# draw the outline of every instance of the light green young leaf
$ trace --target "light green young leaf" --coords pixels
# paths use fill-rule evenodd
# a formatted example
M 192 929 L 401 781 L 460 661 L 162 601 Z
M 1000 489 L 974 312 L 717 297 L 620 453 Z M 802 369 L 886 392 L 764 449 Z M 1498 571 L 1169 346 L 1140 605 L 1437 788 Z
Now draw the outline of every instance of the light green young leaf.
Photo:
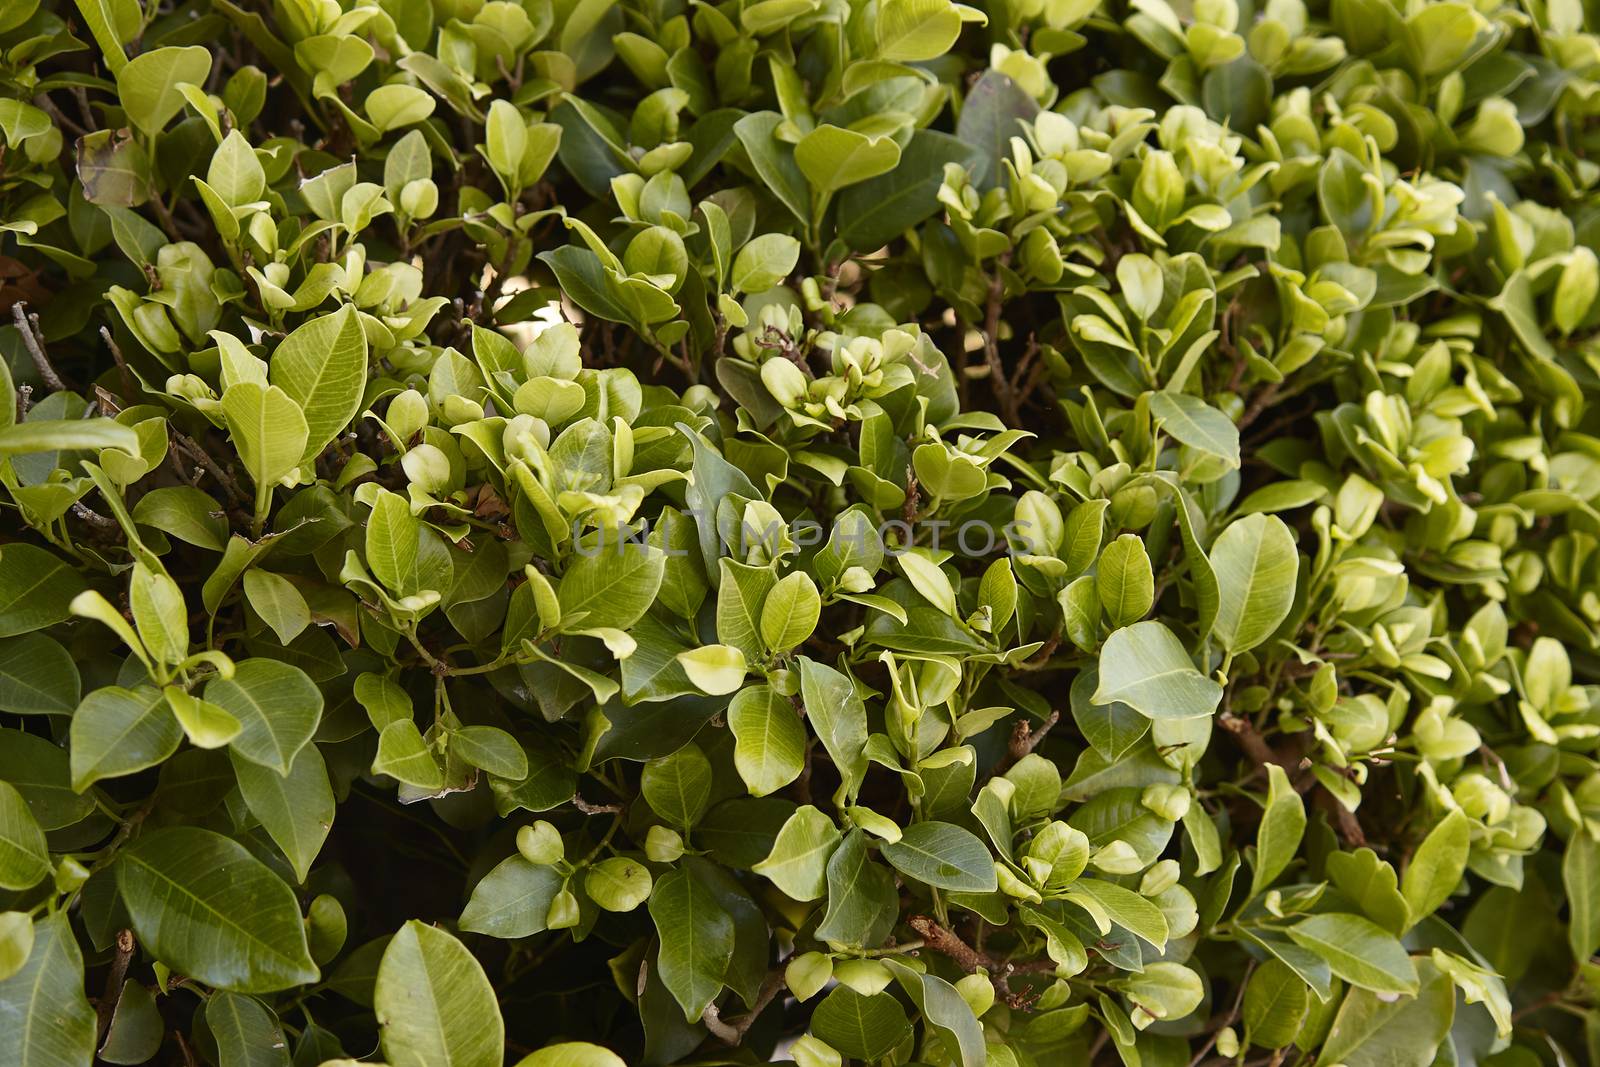
M 773 793 L 795 780 L 803 770 L 807 733 L 798 712 L 789 701 L 764 684 L 743 689 L 734 697 L 728 708 L 727 722 L 735 738 L 734 761 L 739 773 L 751 795 L 759 797 Z
M 1094 704 L 1122 703 L 1153 719 L 1181 719 L 1212 715 L 1222 696 L 1222 686 L 1199 672 L 1175 635 L 1160 621 L 1144 621 L 1115 631 L 1105 642 L 1099 657 L 1099 687 L 1091 698 Z
M 1463 812 L 1457 809 L 1451 811 L 1432 829 L 1412 856 L 1404 871 L 1401 883 L 1401 891 L 1410 909 L 1410 921 L 1413 925 L 1434 912 L 1453 894 L 1466 869 L 1470 847 L 1471 822 Z
M 413 919 L 400 928 L 385 950 L 378 970 L 373 998 L 384 1059 L 394 1067 L 502 1067 L 504 1054 L 504 1025 L 495 993 L 481 965 L 460 941 L 444 930 Z
M 1290 612 L 1294 599 L 1299 560 L 1292 535 L 1284 522 L 1276 516 L 1256 513 L 1230 524 L 1211 547 L 1209 558 L 1217 579 L 1219 596 L 1218 609 L 1212 631 L 1224 649 L 1234 654 L 1254 648 L 1269 638 Z
M 367 341 L 355 307 L 346 305 L 337 312 L 309 320 L 289 334 L 276 348 L 269 362 L 269 380 L 299 407 L 304 417 L 307 435 L 296 463 L 311 461 L 344 430 L 360 410 L 367 369 Z
M 1257 845 L 1253 865 L 1251 893 L 1252 898 L 1271 885 L 1294 858 L 1306 827 L 1306 817 L 1301 797 L 1289 781 L 1283 768 L 1276 764 L 1268 764 L 1268 795 L 1257 834 Z
M 117 93 L 131 123 L 148 136 L 161 130 L 184 105 L 184 97 L 177 87 L 181 82 L 204 87 L 211 71 L 212 57 L 209 49 L 195 45 L 186 47 L 164 47 L 141 53 L 116 72 Z

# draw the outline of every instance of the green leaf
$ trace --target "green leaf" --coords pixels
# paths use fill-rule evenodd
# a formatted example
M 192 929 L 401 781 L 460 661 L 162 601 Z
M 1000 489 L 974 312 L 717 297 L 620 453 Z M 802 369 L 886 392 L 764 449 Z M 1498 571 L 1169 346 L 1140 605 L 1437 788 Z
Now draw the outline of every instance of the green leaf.
M 444 786 L 444 772 L 414 721 L 407 718 L 390 722 L 381 729 L 377 753 L 371 766 L 372 773 L 388 775 L 401 782 L 422 790 L 433 791 Z
M 217 1042 L 219 1067 L 287 1067 L 290 1061 L 287 1042 L 277 1016 L 255 998 L 221 990 L 206 1000 L 204 1012 L 206 1025 Z
M 0 888 L 12 890 L 30 889 L 50 874 L 51 866 L 45 835 L 21 794 L 10 784 L 0 780 Z
M 845 1055 L 870 1061 L 877 1060 L 886 1055 L 910 1033 L 911 1028 L 903 1008 L 893 996 L 886 993 L 865 996 L 847 986 L 839 985 L 819 1004 L 811 1019 L 811 1030 L 818 1037 Z
M 811 131 L 794 147 L 795 163 L 814 189 L 826 196 L 845 187 L 893 170 L 901 156 L 900 146 L 888 136 L 872 137 L 853 130 L 824 123 Z
M 1600 845 L 1580 827 L 1568 842 L 1562 865 L 1563 879 L 1569 906 L 1568 940 L 1576 960 L 1586 960 L 1600 948 Z
M 812 635 L 820 616 L 821 599 L 815 584 L 808 574 L 796 571 L 780 579 L 768 594 L 762 608 L 761 633 L 767 647 L 775 651 L 786 651 L 799 645 Z
M 743 683 L 749 671 L 745 653 L 740 649 L 730 645 L 714 644 L 677 653 L 675 659 L 691 683 L 705 693 L 720 696 L 735 692 Z
M 413 514 L 407 501 L 396 494 L 381 490 L 375 497 L 363 544 L 373 576 L 391 592 L 400 597 L 410 597 L 430 590 L 442 594 L 449 586 L 453 572 L 450 556 L 440 537 Z
M 886 0 L 881 7 L 874 28 L 878 58 L 900 62 L 917 62 L 935 59 L 949 50 L 960 34 L 962 23 L 960 15 L 949 0 Z
M 1360 988 L 1350 990 L 1340 1006 L 1316 1062 L 1321 1067 L 1343 1064 L 1347 1067 L 1430 1067 L 1438 1062 L 1437 1054 L 1452 1024 L 1456 998 L 1450 977 L 1425 959 L 1416 965 L 1417 976 L 1412 983 L 1412 995 L 1397 997 L 1387 993 Z
M 1293 605 L 1299 561 L 1292 534 L 1285 523 L 1275 516 L 1256 513 L 1230 524 L 1212 545 L 1209 556 L 1218 583 L 1219 603 L 1212 631 L 1224 649 L 1231 653 L 1243 652 L 1264 643 L 1283 622 Z
M 242 757 L 236 749 L 229 752 L 245 804 L 289 860 L 298 881 L 304 883 L 311 866 L 327 837 L 335 817 L 335 800 L 324 761 L 316 744 L 308 744 L 294 757 L 287 777 Z
M 707 808 L 713 785 L 711 764 L 698 746 L 691 743 L 668 755 L 648 762 L 641 775 L 640 792 L 653 811 L 680 830 L 687 830 L 697 823 Z
M 256 486 L 258 501 L 269 495 L 274 485 L 298 468 L 306 453 L 309 436 L 308 425 L 300 408 L 284 390 L 276 386 L 264 387 L 256 382 L 238 382 L 229 388 L 222 398 L 222 410 L 240 459 Z M 264 510 L 258 502 L 258 512 Z
M 1185 719 L 1213 714 L 1222 696 L 1222 686 L 1199 672 L 1175 635 L 1160 621 L 1144 621 L 1116 631 L 1106 640 L 1099 657 L 1099 687 L 1090 699 L 1096 704 L 1120 702 L 1153 719 Z
M 227 544 L 228 527 L 216 501 L 200 490 L 185 486 L 155 488 L 143 495 L 133 507 L 131 516 L 141 525 L 155 528 L 196 546 L 221 552 Z
M 119 449 L 131 455 L 139 454 L 139 438 L 133 429 L 106 418 L 64 420 L 33 420 L 0 429 L 0 456 L 33 454 L 44 452 Z
M 33 920 L 27 913 L 14 911 L 0 912 L 0 983 L 9 979 L 23 967 L 31 953 L 34 940 Z
M 985 893 L 997 889 L 994 860 L 986 846 L 971 832 L 953 824 L 938 822 L 917 822 L 906 828 L 898 842 L 884 842 L 880 850 L 884 858 L 903 874 L 933 888 L 962 892 Z
M 106 61 L 107 67 L 113 75 L 119 74 L 128 64 L 124 44 L 138 36 L 143 22 L 137 0 L 76 0 L 76 5 Z
M 451 754 L 476 767 L 503 778 L 520 781 L 528 776 L 529 766 L 527 754 L 516 738 L 506 731 L 490 726 L 474 725 L 460 728 L 450 734 L 449 750 Z
M 748 293 L 762 293 L 783 282 L 794 269 L 798 261 L 800 242 L 787 234 L 769 233 L 755 237 L 741 248 L 734 260 L 731 275 L 731 282 L 736 291 Z
M 869 948 L 880 944 L 898 918 L 899 900 L 894 877 L 887 869 L 871 860 L 865 831 L 853 829 L 833 853 L 827 864 L 827 906 L 822 920 L 815 930 L 819 940 Z
M 518 854 L 503 860 L 477 883 L 460 918 L 461 930 L 507 939 L 525 937 L 545 931 L 551 901 L 563 886 L 563 878 L 554 867 L 534 864 Z
M 817 900 L 825 894 L 828 860 L 842 839 L 839 830 L 831 819 L 812 805 L 804 805 L 795 810 L 779 831 L 765 859 L 754 865 L 752 871 L 765 877 L 791 898 L 801 901 Z
M 276 771 L 279 775 L 287 777 L 298 753 L 309 743 L 322 717 L 323 701 L 321 693 L 302 669 L 283 662 L 257 657 L 238 664 L 232 679 L 216 677 L 206 686 L 205 698 L 239 720 L 243 729 L 230 743 L 232 751 L 247 760 Z
M 752 796 L 767 796 L 794 781 L 803 771 L 807 733 L 798 712 L 789 701 L 764 684 L 744 689 L 735 695 L 727 711 L 728 724 L 735 738 L 734 762 L 741 777 Z
M 1434 912 L 1453 894 L 1465 871 L 1470 848 L 1471 821 L 1461 810 L 1449 811 L 1429 833 L 1406 866 L 1401 883 L 1401 892 L 1409 908 L 1409 925 L 1413 925 Z M 1596 930 L 1596 947 L 1600 947 L 1600 930 Z M 1588 953 L 1577 953 L 1581 959 Z M 1575 921 L 1570 929 L 1578 929 Z M 1600 862 L 1600 855 L 1595 855 L 1596 862 Z M 1598 868 L 1590 865 L 1591 872 Z
M 583 1042 L 564 1042 L 544 1047 L 517 1062 L 516 1067 L 627 1067 L 626 1062 L 614 1053 L 600 1046 Z
M 246 596 L 252 608 L 273 631 L 283 645 L 289 645 L 311 622 L 310 610 L 304 597 L 292 582 L 280 575 L 257 569 L 246 570 L 243 579 L 243 585 Z
M 584 884 L 585 890 L 593 901 L 603 909 L 613 912 L 626 912 L 634 910 L 650 897 L 653 885 L 649 870 L 641 864 L 625 857 L 613 856 L 597 863 L 586 871 Z
M 374 999 L 384 1057 L 392 1067 L 502 1067 L 504 1054 L 504 1025 L 495 993 L 481 965 L 461 943 L 445 931 L 413 919 L 404 924 L 385 949 L 377 975 Z
M 733 956 L 735 932 L 733 919 L 720 906 L 713 891 L 699 882 L 688 869 L 679 867 L 658 879 L 649 901 L 649 910 L 659 938 L 658 965 L 661 980 L 683 1011 L 685 1021 L 696 1022 L 723 987 L 723 977 Z
M 206 184 L 218 194 L 231 206 L 240 206 L 258 200 L 264 191 L 266 182 L 264 170 L 248 139 L 236 129 L 230 131 L 213 155 L 206 177 Z
M 1242 1015 L 1248 1039 L 1257 1046 L 1272 1049 L 1287 1046 L 1300 1032 L 1310 1006 L 1310 993 L 1308 988 L 1289 967 L 1280 960 L 1269 958 L 1254 971 L 1246 985 L 1242 1007 Z
M 933 215 L 938 209 L 937 195 L 943 182 L 945 164 L 955 163 L 971 169 L 981 161 L 973 147 L 947 133 L 918 128 L 903 151 L 898 165 L 888 172 L 846 188 L 838 197 L 838 238 L 859 252 L 873 252 Z
M 564 626 L 580 626 L 586 629 L 609 627 L 626 630 L 639 620 L 654 600 L 661 584 L 665 568 L 664 552 L 652 546 L 620 542 L 613 535 L 598 552 L 578 554 L 564 574 L 557 590 Z M 581 619 L 574 617 L 585 612 Z
M 26 543 L 14 543 L 0 546 L 0 637 L 10 637 L 45 628 L 71 617 L 70 606 L 75 597 L 87 587 L 85 581 L 75 570 L 44 549 Z
M 1239 432 L 1233 421 L 1220 411 L 1192 395 L 1170 392 L 1154 392 L 1150 394 L 1150 412 L 1160 421 L 1162 430 L 1184 445 L 1221 458 L 1232 468 L 1240 465 Z
M 166 1026 L 154 996 L 142 982 L 130 979 L 125 981 L 99 1054 L 105 1062 L 117 1064 L 143 1064 L 155 1056 L 166 1037 Z
M 810 221 L 810 196 L 805 183 L 805 177 L 797 164 L 793 148 L 777 139 L 775 132 L 785 119 L 776 112 L 764 111 L 748 114 L 733 125 L 734 132 L 745 151 L 764 189 L 770 192 L 804 225 Z
M 808 720 L 842 777 L 841 789 L 846 796 L 854 797 L 866 772 L 867 762 L 865 753 L 868 731 L 865 706 L 849 677 L 823 664 L 801 657 L 799 661 L 802 698 Z
M 988 1061 L 983 1028 L 965 998 L 948 982 L 932 974 L 920 973 L 894 959 L 886 959 L 885 964 L 913 1002 L 922 1011 L 924 1021 L 942 1041 L 947 1055 L 952 1056 L 961 1067 L 985 1067 Z
M 317 981 L 319 974 L 309 955 L 304 925 L 292 889 L 241 845 L 218 834 L 193 827 L 171 827 L 146 834 L 119 855 L 117 868 L 120 891 L 140 944 L 175 971 L 220 989 L 242 992 L 269 992 Z
M 337 312 L 308 320 L 288 335 L 273 352 L 269 365 L 269 380 L 293 401 L 303 413 L 307 434 L 297 463 L 311 461 L 344 430 L 360 409 L 367 372 L 367 342 L 357 311 L 347 304 Z
M 1101 552 L 1096 574 L 1096 586 L 1103 610 L 1112 627 L 1128 626 L 1142 618 L 1151 610 L 1154 594 L 1154 579 L 1150 560 L 1140 537 L 1124 533 Z
M 1131 890 L 1099 878 L 1080 878 L 1072 883 L 1065 892 L 1066 899 L 1073 901 L 1092 913 L 1096 907 L 1118 926 L 1134 934 L 1159 951 L 1164 951 L 1170 932 L 1165 915 L 1153 902 Z
M 1023 122 L 1032 122 L 1040 109 L 1034 98 L 1002 70 L 992 68 L 984 71 L 967 94 L 962 106 L 955 130 L 955 136 L 964 143 L 975 147 L 980 155 L 981 164 L 972 170 L 973 181 L 981 189 L 987 190 L 1003 182 L 1005 177 L 1001 161 L 1010 158 L 1010 138 L 1024 136 Z
M 177 87 L 184 83 L 204 87 L 211 71 L 212 61 L 210 50 L 199 46 L 158 48 L 138 55 L 116 72 L 117 93 L 130 122 L 148 136 L 160 131 L 184 105 L 184 97 Z
M 33 927 L 32 945 L 25 964 L 14 974 L 0 982 L 0 1061 L 14 1067 L 78 1067 L 94 1060 L 96 1040 L 96 1016 L 85 995 L 83 958 L 66 911 L 57 911 L 41 918 Z
M 192 695 L 180 686 L 170 685 L 162 689 L 167 702 L 184 733 L 193 745 L 205 749 L 221 748 L 238 736 L 243 726 L 236 717 L 212 703 Z
M 128 775 L 163 762 L 177 750 L 184 734 L 161 691 L 145 684 L 132 689 L 110 686 L 88 693 L 72 717 L 70 729 L 70 750 L 72 789 L 80 794 L 99 779 Z
M 1310 916 L 1287 928 L 1287 933 L 1295 943 L 1315 953 L 1328 963 L 1334 974 L 1363 989 L 1382 994 L 1415 995 L 1418 991 L 1417 969 L 1401 944 L 1396 938 L 1365 918 L 1344 913 L 1329 913 Z
M 1371 848 L 1362 848 L 1351 852 L 1338 852 L 1327 856 L 1326 869 L 1336 888 L 1358 906 L 1360 912 L 1391 933 L 1400 936 L 1410 925 L 1409 905 L 1398 889 L 1397 877 L 1392 866 L 1379 858 Z
M 79 703 L 81 685 L 77 665 L 65 648 L 42 633 L 29 633 L 14 638 L 0 639 L 0 710 L 18 714 L 48 714 L 71 715 Z
M 1289 781 L 1283 768 L 1275 763 L 1266 766 L 1269 784 L 1267 799 L 1257 834 L 1257 844 L 1253 865 L 1251 896 L 1255 896 L 1271 885 L 1292 860 L 1297 852 L 1306 827 L 1306 817 L 1301 797 Z

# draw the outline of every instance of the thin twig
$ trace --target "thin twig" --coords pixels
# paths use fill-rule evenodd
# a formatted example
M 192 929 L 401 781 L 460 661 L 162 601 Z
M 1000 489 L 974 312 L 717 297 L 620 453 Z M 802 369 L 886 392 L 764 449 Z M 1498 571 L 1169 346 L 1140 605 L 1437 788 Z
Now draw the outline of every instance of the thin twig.
M 70 508 L 76 516 L 93 526 L 104 529 L 111 529 L 117 526 L 116 520 L 101 515 L 79 501 L 74 501 Z
M 1256 966 L 1256 961 L 1251 960 L 1241 978 L 1234 1001 L 1230 1010 L 1220 1023 L 1214 1027 L 1210 1036 L 1206 1042 L 1189 1062 L 1188 1067 L 1197 1067 L 1215 1045 L 1221 1030 L 1231 1026 L 1239 1015 L 1246 986 Z
M 574 794 L 572 801 L 575 807 L 582 813 L 591 815 L 596 814 L 614 814 L 623 812 L 623 807 L 618 804 L 594 804 L 586 801 L 579 794 Z
M 702 1022 L 712 1034 L 729 1045 L 737 1047 L 748 1030 L 771 1003 L 784 986 L 783 972 L 774 970 L 768 973 L 749 1012 L 732 1023 L 723 1020 L 714 1002 L 707 1005 L 702 1015 Z
M 173 446 L 180 449 L 214 477 L 235 502 L 249 502 L 251 498 L 245 494 L 236 481 L 193 439 L 174 428 L 170 430 Z
M 119 374 L 124 390 L 123 399 L 125 403 L 132 403 L 139 391 L 122 352 L 113 337 L 108 327 L 102 326 L 99 332 L 106 343 L 119 369 Z
M 45 384 L 54 391 L 62 391 L 66 389 L 65 383 L 51 364 L 43 346 L 39 328 L 38 315 L 27 312 L 25 302 L 18 301 L 12 305 L 13 319 L 28 351 Z

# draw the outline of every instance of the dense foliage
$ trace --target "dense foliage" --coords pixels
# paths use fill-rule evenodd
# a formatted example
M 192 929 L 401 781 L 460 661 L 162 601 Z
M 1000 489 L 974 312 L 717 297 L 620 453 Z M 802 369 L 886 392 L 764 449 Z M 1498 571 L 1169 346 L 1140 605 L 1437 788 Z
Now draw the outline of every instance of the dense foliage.
M 721 0 L 6 0 L 0 16 L 0 892 L 0 1065 L 307 1065 L 359 1059 L 402 1067 L 615 1067 L 619 1064 L 1349 1065 L 1600 1063 L 1600 409 L 1600 15 L 1593 0 Z

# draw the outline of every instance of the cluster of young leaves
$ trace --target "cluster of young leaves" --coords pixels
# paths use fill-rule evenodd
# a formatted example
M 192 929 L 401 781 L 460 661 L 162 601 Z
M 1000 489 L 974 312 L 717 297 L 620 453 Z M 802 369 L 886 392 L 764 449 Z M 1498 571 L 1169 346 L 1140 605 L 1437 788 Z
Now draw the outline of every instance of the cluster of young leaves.
M 9 0 L 0 13 L 0 641 L 0 1063 L 612 1067 L 622 1064 L 1169 1065 L 1527 1066 L 1600 1059 L 1600 410 L 1600 21 L 1581 0 L 997 0 Z

